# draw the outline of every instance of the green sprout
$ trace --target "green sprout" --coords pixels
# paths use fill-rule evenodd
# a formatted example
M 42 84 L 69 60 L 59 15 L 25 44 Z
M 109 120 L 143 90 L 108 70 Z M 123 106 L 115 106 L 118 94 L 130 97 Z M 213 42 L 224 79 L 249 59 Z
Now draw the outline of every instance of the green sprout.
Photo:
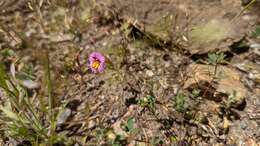
M 151 110 L 153 110 L 155 108 L 155 104 L 156 100 L 154 96 L 150 95 L 146 97 L 144 97 L 144 98 L 139 100 L 138 103 L 138 105 L 142 106 L 140 107 L 145 107 Z
M 194 98 L 198 97 L 200 95 L 201 91 L 198 89 L 193 89 L 192 91 L 192 95 L 190 95 Z
M 214 71 L 214 78 L 213 78 L 214 80 L 217 74 L 218 65 L 225 62 L 225 59 L 226 55 L 222 52 L 220 53 L 209 53 L 208 56 L 208 63 L 213 65 L 215 66 Z
M 228 96 L 228 101 L 227 102 L 229 106 L 232 104 L 236 103 L 237 99 L 236 101 L 237 97 L 237 92 L 236 91 L 232 91 L 234 92 Z
M 175 108 L 178 112 L 182 112 L 182 113 L 186 111 L 187 107 L 186 100 L 187 97 L 183 94 L 179 93 L 175 98 Z
M 221 64 L 219 63 L 223 63 L 226 61 L 224 60 L 226 56 L 224 53 L 209 53 L 208 56 L 208 63 L 214 65 Z

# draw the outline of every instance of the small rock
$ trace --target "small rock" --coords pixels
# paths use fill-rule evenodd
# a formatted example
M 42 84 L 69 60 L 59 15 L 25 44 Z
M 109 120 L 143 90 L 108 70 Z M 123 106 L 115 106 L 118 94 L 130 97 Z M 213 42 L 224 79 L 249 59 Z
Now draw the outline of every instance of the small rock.
M 259 48 L 254 48 L 253 52 L 259 56 L 260 56 L 260 45 L 259 43 Z
M 247 127 L 247 123 L 246 125 L 245 121 L 242 121 L 240 125 L 241 129 L 245 130 Z
M 72 113 L 71 109 L 67 108 L 62 112 L 61 112 L 57 118 L 57 125 L 61 125 L 65 123 L 71 115 Z
M 229 120 L 225 117 L 224 116 L 223 123 L 223 127 L 226 131 L 229 127 Z
M 96 122 L 94 120 L 90 120 L 88 123 L 88 129 L 91 129 L 95 127 L 96 126 Z
M 112 131 L 114 130 L 109 130 L 107 133 L 107 135 L 108 139 L 113 140 L 117 139 L 116 138 L 116 136 L 114 132 Z
M 170 62 L 166 62 L 165 65 L 166 69 L 167 68 L 171 66 L 171 63 Z
M 258 55 L 260 56 L 260 44 L 254 43 L 256 44 L 251 44 L 250 47 L 254 49 L 253 52 Z
M 153 71 L 149 70 L 147 70 L 146 73 L 147 76 L 152 77 L 154 75 Z
M 218 137 L 222 140 L 226 140 L 226 136 L 225 135 L 221 135 Z
M 22 85 L 29 89 L 38 89 L 40 86 L 41 85 L 37 82 L 30 80 L 23 80 L 22 83 Z

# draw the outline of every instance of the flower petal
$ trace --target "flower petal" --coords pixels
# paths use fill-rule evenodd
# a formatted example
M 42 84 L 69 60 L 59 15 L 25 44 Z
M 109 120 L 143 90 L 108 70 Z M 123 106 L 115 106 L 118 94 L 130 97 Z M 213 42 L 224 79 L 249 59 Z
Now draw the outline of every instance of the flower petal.
M 100 73 L 104 71 L 105 67 L 105 58 L 101 53 L 97 52 L 93 52 L 89 55 L 88 62 L 88 66 L 93 73 Z M 100 63 L 100 67 L 99 65 L 98 69 L 93 68 L 92 64 L 96 61 L 99 61 Z

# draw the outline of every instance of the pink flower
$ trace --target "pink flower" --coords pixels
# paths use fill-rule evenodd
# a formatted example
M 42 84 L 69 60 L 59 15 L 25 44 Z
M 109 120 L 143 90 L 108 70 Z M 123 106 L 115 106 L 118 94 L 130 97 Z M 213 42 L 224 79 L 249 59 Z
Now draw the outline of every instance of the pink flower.
M 90 69 L 93 73 L 100 73 L 104 71 L 105 67 L 105 58 L 101 53 L 97 52 L 92 52 L 89 56 L 88 61 L 88 65 Z

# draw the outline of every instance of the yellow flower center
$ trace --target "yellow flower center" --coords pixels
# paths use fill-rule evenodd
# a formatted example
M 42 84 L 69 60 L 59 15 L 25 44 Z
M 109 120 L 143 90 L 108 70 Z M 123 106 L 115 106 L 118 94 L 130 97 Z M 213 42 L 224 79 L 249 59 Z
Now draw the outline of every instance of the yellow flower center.
M 97 70 L 98 69 L 100 65 L 100 61 L 96 60 L 92 63 L 92 68 L 93 68 Z

